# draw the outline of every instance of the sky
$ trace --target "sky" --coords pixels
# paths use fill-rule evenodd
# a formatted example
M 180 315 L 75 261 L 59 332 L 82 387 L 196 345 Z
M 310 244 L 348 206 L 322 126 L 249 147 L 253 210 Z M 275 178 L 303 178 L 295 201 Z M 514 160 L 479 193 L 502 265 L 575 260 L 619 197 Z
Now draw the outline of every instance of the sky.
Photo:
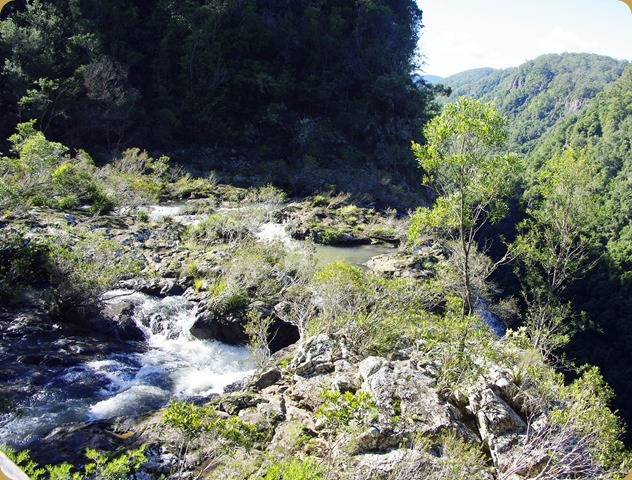
M 548 53 L 579 52 L 595 53 L 632 61 L 632 9 L 620 0 L 416 0 L 423 12 L 423 27 L 420 42 L 420 51 L 425 61 L 423 73 L 444 77 L 470 69 L 484 67 L 505 68 L 519 65 L 540 55 Z

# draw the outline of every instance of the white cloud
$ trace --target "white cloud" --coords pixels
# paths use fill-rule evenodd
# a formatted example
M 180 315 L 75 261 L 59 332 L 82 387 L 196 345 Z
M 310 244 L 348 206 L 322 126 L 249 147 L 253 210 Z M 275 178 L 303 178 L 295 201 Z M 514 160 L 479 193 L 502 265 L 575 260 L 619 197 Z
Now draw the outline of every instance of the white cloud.
M 556 26 L 551 32 L 548 37 L 540 41 L 540 46 L 547 51 L 554 52 L 577 51 L 581 52 L 594 50 L 595 48 L 599 47 L 599 43 L 586 40 L 574 32 L 568 31 Z

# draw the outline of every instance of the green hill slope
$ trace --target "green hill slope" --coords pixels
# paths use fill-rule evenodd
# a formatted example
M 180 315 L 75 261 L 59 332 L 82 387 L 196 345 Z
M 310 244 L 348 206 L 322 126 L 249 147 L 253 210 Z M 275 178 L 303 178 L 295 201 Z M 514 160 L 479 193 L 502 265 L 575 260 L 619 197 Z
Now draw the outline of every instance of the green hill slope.
M 483 69 L 470 70 L 444 79 L 442 83 L 453 90 L 448 102 L 459 96 L 469 96 L 494 101 L 499 109 L 512 120 L 510 131 L 510 148 L 525 152 L 533 151 L 542 138 L 550 134 L 559 122 L 585 108 L 595 96 L 608 85 L 620 77 L 625 69 L 627 62 L 592 54 L 565 53 L 544 55 L 517 67 L 503 70 Z

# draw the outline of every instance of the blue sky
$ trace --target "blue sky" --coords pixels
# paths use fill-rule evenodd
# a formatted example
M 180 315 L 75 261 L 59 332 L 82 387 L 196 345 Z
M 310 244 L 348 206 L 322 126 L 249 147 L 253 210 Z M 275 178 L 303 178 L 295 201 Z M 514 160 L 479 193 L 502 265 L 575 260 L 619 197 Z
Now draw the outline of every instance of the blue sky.
M 423 25 L 420 49 L 426 63 L 423 68 L 423 73 L 447 76 L 472 68 L 486 67 L 503 68 L 515 66 L 546 53 L 579 52 L 595 53 L 632 61 L 632 12 L 626 4 L 618 0 L 416 0 L 423 11 Z

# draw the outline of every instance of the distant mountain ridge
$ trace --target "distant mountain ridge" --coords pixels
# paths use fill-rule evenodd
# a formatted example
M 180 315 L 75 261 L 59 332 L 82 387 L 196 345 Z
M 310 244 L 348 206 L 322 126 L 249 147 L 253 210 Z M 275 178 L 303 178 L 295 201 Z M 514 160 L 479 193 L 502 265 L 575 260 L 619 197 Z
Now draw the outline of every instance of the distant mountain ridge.
M 422 75 L 422 78 L 428 83 L 436 83 L 440 82 L 445 78 L 440 76 L 434 75 Z
M 440 83 L 452 89 L 452 95 L 445 101 L 450 102 L 460 96 L 470 96 L 495 102 L 500 111 L 511 119 L 509 147 L 524 152 L 531 152 L 544 137 L 548 136 L 559 122 L 585 108 L 598 93 L 621 76 L 629 62 L 593 54 L 565 53 L 544 55 L 516 67 L 498 70 L 490 68 L 482 68 L 470 70 L 445 78 Z

